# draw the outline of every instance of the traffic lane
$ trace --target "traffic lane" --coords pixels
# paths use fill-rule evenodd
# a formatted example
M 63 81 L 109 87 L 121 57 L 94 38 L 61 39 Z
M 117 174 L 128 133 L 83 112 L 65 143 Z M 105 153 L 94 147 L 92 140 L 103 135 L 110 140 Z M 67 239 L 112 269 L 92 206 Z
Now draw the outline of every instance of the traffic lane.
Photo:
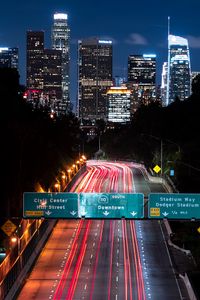
M 176 277 L 172 268 L 170 258 L 168 254 L 168 249 L 167 249 L 165 240 L 160 227 L 160 222 L 155 220 L 147 220 L 145 221 L 135 221 L 138 241 L 140 252 L 141 254 L 143 271 L 145 282 L 145 290 L 146 288 L 147 299 L 153 299 L 157 300 L 161 299 L 166 300 L 171 299 L 175 300 L 181 299 L 180 291 L 178 286 Z M 142 172 L 139 168 L 133 168 L 134 180 L 137 192 L 147 193 L 148 194 L 154 192 L 160 193 L 167 192 L 165 188 L 162 184 L 154 183 L 146 180 Z
M 52 233 L 48 241 L 40 255 L 30 275 L 22 289 L 17 299 L 21 300 L 28 299 L 49 299 L 53 294 L 55 290 L 64 267 L 65 263 L 70 251 L 70 246 L 72 242 L 76 232 L 78 225 L 79 221 L 75 220 L 66 221 L 60 220 L 57 224 Z
M 97 268 L 99 261 L 99 254 L 101 249 L 101 245 L 103 238 L 103 233 L 107 232 L 108 221 L 104 227 L 104 221 L 92 221 L 90 230 L 90 234 L 87 241 L 87 245 L 85 254 L 79 276 L 73 299 L 96 299 L 96 297 L 93 298 L 95 287 L 96 281 L 98 281 L 97 277 L 99 276 L 101 277 L 105 275 L 101 273 L 99 275 Z M 94 167 L 93 170 L 92 178 L 87 182 L 87 186 L 81 186 L 81 184 L 77 187 L 77 191 L 80 191 L 80 187 L 83 192 L 88 192 L 88 190 L 91 192 L 100 192 L 104 190 L 105 186 L 103 183 L 103 178 L 105 179 L 106 175 L 108 175 L 110 170 L 106 168 L 98 168 Z M 102 290 L 103 286 L 98 294 L 101 298 L 102 294 Z M 110 187 L 111 179 L 109 175 L 108 185 Z M 94 229 L 96 225 L 96 231 Z
M 108 299 L 109 292 L 109 288 L 111 294 L 111 287 L 109 287 L 110 281 L 110 267 L 112 267 L 112 264 L 110 264 L 111 254 L 111 240 L 112 242 L 111 235 L 111 222 L 113 221 L 105 220 L 104 223 L 104 227 L 101 244 L 101 247 L 99 251 L 99 257 L 97 266 L 95 279 L 93 291 L 91 299 L 100 300 L 104 299 Z M 114 276 L 112 273 L 112 277 Z
M 132 288 L 132 299 L 139 299 L 143 300 L 146 299 L 144 285 L 144 281 L 142 269 L 141 264 L 141 259 L 138 244 L 135 226 L 135 222 L 130 220 L 126 222 L 127 237 L 130 260 L 131 270 L 131 276 L 130 280 Z
M 122 225 L 121 219 L 117 221 L 114 222 L 116 222 L 115 229 L 114 250 L 114 255 L 113 274 L 113 281 L 112 298 L 110 299 L 124 299 L 125 292 L 124 269 L 124 263 L 123 244 Z
M 81 220 L 80 225 L 78 229 L 74 238 L 73 243 L 71 246 L 70 253 L 65 264 L 64 271 L 63 269 L 62 275 L 59 279 L 60 281 L 53 296 L 53 300 L 63 299 L 67 299 L 73 296 L 75 287 L 77 283 L 78 277 L 82 263 L 82 259 L 84 255 L 86 246 L 86 243 L 88 236 L 90 228 L 91 221 L 85 220 Z
M 134 180 L 135 188 L 137 193 L 142 193 L 146 196 L 148 196 L 148 194 L 155 192 L 165 193 L 166 191 L 165 187 L 160 183 L 155 183 L 148 180 L 147 179 L 144 175 L 141 169 L 133 167 L 132 170 Z
M 93 291 L 92 294 L 92 298 L 90 299 L 100 300 L 109 298 L 108 297 L 108 285 L 109 281 L 110 251 L 110 240 L 109 242 L 110 234 L 110 221 L 105 219 L 104 224 L 103 233 L 102 237 L 101 246 L 99 253 L 99 257 L 96 272 Z
M 103 229 L 103 221 L 99 221 L 95 220 L 96 221 L 92 221 L 89 235 L 87 241 L 87 246 L 85 254 L 79 276 L 78 280 L 73 299 L 91 299 L 90 297 L 92 293 L 93 284 L 93 280 L 95 280 L 95 267 L 99 249 L 100 238 L 101 236 L 101 232 Z
M 138 242 L 141 255 L 142 259 L 142 265 L 144 276 L 145 287 L 147 294 L 147 299 L 161 300 L 167 300 L 171 299 L 175 300 L 182 299 L 177 282 L 176 277 L 173 270 L 169 256 L 165 240 L 164 240 L 159 221 L 153 220 L 141 221 L 135 221 Z

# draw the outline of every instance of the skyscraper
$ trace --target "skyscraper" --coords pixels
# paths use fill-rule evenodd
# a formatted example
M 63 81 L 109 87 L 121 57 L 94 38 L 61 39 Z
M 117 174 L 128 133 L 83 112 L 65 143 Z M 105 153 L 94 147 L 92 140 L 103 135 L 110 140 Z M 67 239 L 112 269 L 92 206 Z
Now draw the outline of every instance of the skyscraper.
M 62 51 L 58 50 L 49 49 L 45 49 L 44 51 L 43 64 L 43 79 L 44 85 L 43 92 L 44 100 L 51 110 L 55 112 L 59 115 L 62 110 L 62 105 L 60 108 L 60 106 L 62 102 L 62 67 L 61 69 L 62 63 Z
M 53 110 L 58 115 L 63 114 L 62 97 L 62 73 L 61 69 L 62 61 L 62 50 L 44 49 L 44 31 L 38 31 L 36 32 L 32 31 L 28 31 L 27 34 L 27 86 L 26 97 L 28 101 L 32 103 L 34 107 L 45 106 L 49 108 L 49 111 Z
M 44 32 L 42 31 L 28 31 L 27 34 L 27 88 L 30 89 L 34 89 L 43 90 L 43 65 L 44 45 Z
M 133 114 L 137 109 L 141 103 L 147 104 L 152 101 L 156 98 L 156 54 L 144 54 L 142 55 L 130 55 L 128 58 L 128 88 L 132 90 L 132 97 L 131 110 Z
M 166 106 L 166 102 L 167 90 L 167 77 L 168 67 L 168 63 L 166 62 L 164 62 L 162 67 L 162 71 L 161 86 L 161 94 L 162 106 Z
M 0 68 L 6 67 L 7 68 L 16 68 L 18 71 L 18 48 L 0 47 Z
M 60 109 L 64 115 L 70 108 L 70 97 L 69 93 L 70 83 L 69 74 L 70 52 L 70 30 L 68 24 L 68 16 L 67 14 L 59 13 L 55 13 L 54 16 L 54 22 L 52 28 L 52 49 L 59 50 L 63 51 L 62 52 L 62 100 L 60 104 Z
M 112 87 L 108 90 L 107 94 L 108 100 L 108 120 L 109 122 L 118 123 L 124 124 L 130 122 L 130 103 L 131 91 L 126 88 L 128 87 L 124 86 L 119 86 L 121 87 Z
M 166 105 L 172 103 L 177 96 L 182 101 L 186 99 L 190 95 L 191 87 L 191 75 L 190 56 L 189 51 L 188 40 L 180 36 L 168 35 L 168 61 L 167 86 L 166 101 Z
M 91 39 L 87 39 L 79 41 L 78 50 L 79 83 L 78 108 L 78 113 L 80 118 L 89 120 L 102 119 L 107 120 L 107 91 L 112 85 L 112 41 L 108 40 L 102 40 L 95 38 Z

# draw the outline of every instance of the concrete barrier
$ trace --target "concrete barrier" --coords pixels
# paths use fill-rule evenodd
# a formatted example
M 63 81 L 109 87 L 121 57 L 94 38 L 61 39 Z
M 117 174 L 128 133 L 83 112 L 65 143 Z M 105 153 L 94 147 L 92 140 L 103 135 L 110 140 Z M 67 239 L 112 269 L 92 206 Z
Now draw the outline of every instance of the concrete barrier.
M 187 274 L 186 272 L 184 276 L 180 274 L 179 275 L 179 276 L 184 282 L 189 296 L 190 300 L 198 300 L 193 289 Z
M 57 221 L 58 220 L 50 220 L 49 223 L 48 227 L 45 231 L 34 249 L 34 250 L 31 255 L 27 261 L 27 262 L 18 275 L 16 280 L 9 290 L 9 291 L 5 297 L 6 298 L 0 298 L 1 299 L 9 300 L 14 298 L 20 287 L 25 279 L 27 275 L 27 274 L 33 265 L 38 255 L 41 251 L 42 250 L 45 243 L 52 231 Z
M 180 247 L 173 243 L 170 238 L 172 236 L 173 232 L 172 232 L 170 224 L 168 220 L 166 219 L 164 219 L 163 222 L 167 231 L 169 239 L 168 237 L 168 245 L 171 246 L 184 253 L 187 255 L 193 256 L 192 255 L 191 251 Z

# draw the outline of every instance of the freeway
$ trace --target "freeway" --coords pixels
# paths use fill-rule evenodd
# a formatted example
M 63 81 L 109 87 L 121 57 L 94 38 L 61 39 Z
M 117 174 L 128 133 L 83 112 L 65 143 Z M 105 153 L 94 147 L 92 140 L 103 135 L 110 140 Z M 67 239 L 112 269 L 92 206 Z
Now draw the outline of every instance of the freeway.
M 51 299 L 55 300 L 62 299 L 81 299 L 96 300 L 100 299 L 145 300 L 149 299 L 158 300 L 174 300 L 183 299 L 183 293 L 179 286 L 177 279 L 174 273 L 164 238 L 164 234 L 159 221 L 105 220 L 59 220 L 19 295 L 17 299 L 21 300 L 28 299 Z M 133 163 L 98 161 L 88 161 L 87 166 L 87 171 L 75 184 L 72 188 L 71 192 L 109 192 L 134 193 L 165 192 L 164 187 L 160 184 L 150 182 L 143 167 L 137 164 Z

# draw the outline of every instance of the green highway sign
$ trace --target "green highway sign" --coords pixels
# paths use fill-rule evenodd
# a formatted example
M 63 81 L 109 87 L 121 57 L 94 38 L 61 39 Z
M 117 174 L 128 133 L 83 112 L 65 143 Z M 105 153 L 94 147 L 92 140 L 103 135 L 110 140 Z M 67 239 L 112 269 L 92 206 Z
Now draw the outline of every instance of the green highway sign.
M 153 194 L 149 194 L 148 213 L 148 217 L 151 219 L 159 219 L 163 218 L 172 219 L 200 219 L 200 194 L 179 194 L 155 193 L 151 193 Z
M 136 219 L 144 217 L 144 194 L 114 193 L 81 193 L 79 196 L 79 217 L 92 218 L 100 218 L 98 219 L 107 218 L 109 219 L 114 218 L 121 218 Z
M 26 192 L 28 193 L 24 193 L 23 204 L 23 217 L 26 218 L 68 218 L 78 218 L 78 194 L 74 193 L 32 193 Z
M 74 218 L 97 218 L 101 219 L 106 218 L 110 219 L 113 218 L 122 218 L 135 219 L 144 218 L 144 195 L 142 194 L 107 193 L 79 193 L 81 194 L 73 193 L 24 193 L 24 197 L 23 214 L 24 218 L 67 218 L 65 219 Z

